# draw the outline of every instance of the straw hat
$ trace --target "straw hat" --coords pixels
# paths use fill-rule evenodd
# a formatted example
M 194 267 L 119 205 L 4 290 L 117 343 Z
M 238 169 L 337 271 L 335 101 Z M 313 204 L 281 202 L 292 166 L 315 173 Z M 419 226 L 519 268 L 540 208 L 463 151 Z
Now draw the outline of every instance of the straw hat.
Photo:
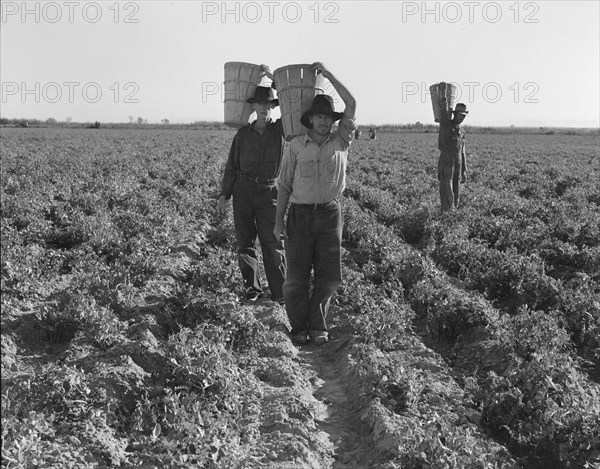
M 466 116 L 468 113 L 466 105 L 463 103 L 457 103 L 455 108 L 453 112 L 456 113 L 461 114 Z
M 343 113 L 334 111 L 333 100 L 330 95 L 318 94 L 314 98 L 310 109 L 303 113 L 300 120 L 301 124 L 310 129 L 314 128 L 313 127 L 309 119 L 313 114 L 322 114 L 332 116 L 336 122 L 338 120 L 342 117 Z
M 274 107 L 279 105 L 278 99 L 274 98 L 273 92 L 271 87 L 257 86 L 254 93 L 254 96 L 245 100 L 249 103 L 271 103 Z

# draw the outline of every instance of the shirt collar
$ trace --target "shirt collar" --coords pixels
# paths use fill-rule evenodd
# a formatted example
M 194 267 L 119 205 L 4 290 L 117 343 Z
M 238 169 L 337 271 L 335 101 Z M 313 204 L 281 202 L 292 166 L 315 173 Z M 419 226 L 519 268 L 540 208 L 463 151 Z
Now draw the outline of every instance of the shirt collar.
M 314 140 L 310 138 L 308 132 L 303 136 L 303 142 L 305 146 L 309 143 L 307 142 L 312 142 L 318 145 Z M 325 139 L 321 145 L 327 142 L 333 136 L 333 132 L 330 132 L 330 133 L 326 139 Z
M 248 124 L 250 126 L 250 130 L 256 131 L 254 127 L 257 120 L 254 121 Z M 274 122 L 272 120 L 271 118 L 267 119 L 267 125 L 268 125 Z

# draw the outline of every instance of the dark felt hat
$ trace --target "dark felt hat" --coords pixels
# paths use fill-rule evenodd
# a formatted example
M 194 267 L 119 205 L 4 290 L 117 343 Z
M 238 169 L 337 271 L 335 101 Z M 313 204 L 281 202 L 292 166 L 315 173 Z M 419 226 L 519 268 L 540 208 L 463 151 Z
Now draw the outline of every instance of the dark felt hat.
M 330 95 L 320 94 L 315 96 L 311 105 L 311 108 L 303 113 L 300 120 L 302 125 L 312 130 L 312 125 L 310 122 L 309 117 L 315 114 L 322 114 L 332 116 L 336 122 L 338 120 L 342 117 L 343 113 L 334 111 L 333 100 Z
M 465 115 L 469 114 L 468 113 L 466 105 L 463 103 L 457 103 L 455 108 L 453 112 Z
M 271 87 L 257 86 L 254 93 L 254 96 L 245 100 L 249 103 L 271 103 L 274 107 L 279 105 L 278 99 L 274 98 L 273 91 Z

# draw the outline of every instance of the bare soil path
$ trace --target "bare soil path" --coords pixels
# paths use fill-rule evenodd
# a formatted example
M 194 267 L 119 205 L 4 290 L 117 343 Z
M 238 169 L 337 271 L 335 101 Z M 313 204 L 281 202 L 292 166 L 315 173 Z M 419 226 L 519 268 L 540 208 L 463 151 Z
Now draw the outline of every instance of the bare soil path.
M 280 329 L 281 347 L 271 348 L 263 354 L 264 365 L 258 372 L 258 376 L 265 386 L 261 430 L 262 436 L 252 461 L 257 467 L 286 468 L 352 469 L 378 467 L 378 458 L 369 436 L 369 430 L 360 418 L 361 408 L 349 385 L 352 378 L 347 359 L 347 340 L 342 336 L 333 336 L 331 341 L 321 346 L 311 344 L 295 347 L 282 331 L 286 321 L 284 309 L 271 306 L 261 301 L 256 307 L 256 317 L 275 330 Z
M 370 438 L 360 419 L 360 410 L 359 405 L 354 399 L 348 388 L 350 377 L 345 366 L 346 351 L 342 340 L 334 341 L 323 346 L 309 345 L 300 351 L 299 356 L 311 370 L 315 371 L 315 377 L 312 381 L 314 391 L 313 395 L 320 410 L 315 416 L 315 420 L 319 429 L 326 434 L 332 445 L 333 456 L 332 469 L 374 467 L 377 457 L 370 449 Z

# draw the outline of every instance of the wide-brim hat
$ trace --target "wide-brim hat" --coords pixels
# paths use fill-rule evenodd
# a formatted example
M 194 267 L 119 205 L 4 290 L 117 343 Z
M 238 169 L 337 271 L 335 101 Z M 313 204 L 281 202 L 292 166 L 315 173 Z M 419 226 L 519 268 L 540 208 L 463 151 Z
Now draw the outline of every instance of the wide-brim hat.
M 254 95 L 246 100 L 249 103 L 271 103 L 274 107 L 279 105 L 278 99 L 274 98 L 273 91 L 271 87 L 257 86 L 255 90 Z
M 464 115 L 467 115 L 468 113 L 466 105 L 463 103 L 457 103 L 455 108 L 453 112 L 456 113 Z
M 338 120 L 342 117 L 343 113 L 334 111 L 333 100 L 330 95 L 320 94 L 315 96 L 311 105 L 311 108 L 303 113 L 300 120 L 301 124 L 310 129 L 314 128 L 313 127 L 309 119 L 313 114 L 322 114 L 332 116 L 336 122 Z

